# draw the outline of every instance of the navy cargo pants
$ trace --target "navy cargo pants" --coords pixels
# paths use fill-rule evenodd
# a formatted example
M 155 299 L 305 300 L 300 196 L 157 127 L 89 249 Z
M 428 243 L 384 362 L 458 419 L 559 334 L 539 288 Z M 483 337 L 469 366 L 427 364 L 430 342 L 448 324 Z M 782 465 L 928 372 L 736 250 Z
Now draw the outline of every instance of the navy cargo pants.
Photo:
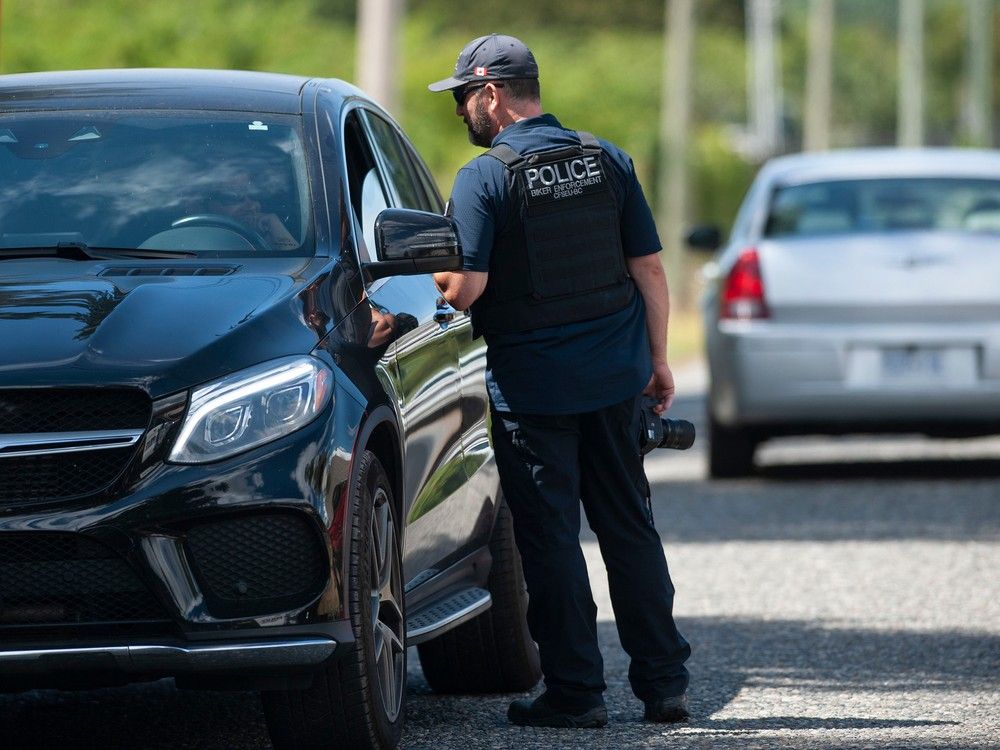
M 590 526 L 596 534 L 608 574 L 610 593 L 621 644 L 631 659 L 629 678 L 634 694 L 643 701 L 682 694 L 688 686 L 688 672 L 684 665 L 691 648 L 677 630 L 672 615 L 674 593 L 660 539 L 653 525 L 646 481 L 639 452 L 638 399 L 634 398 L 593 412 L 567 415 L 516 414 L 492 410 L 492 438 L 503 491 L 510 508 L 529 595 L 528 626 L 538 646 L 547 693 L 552 704 L 563 709 L 588 709 L 603 702 L 603 662 L 598 645 L 595 607 L 579 539 L 581 498 Z

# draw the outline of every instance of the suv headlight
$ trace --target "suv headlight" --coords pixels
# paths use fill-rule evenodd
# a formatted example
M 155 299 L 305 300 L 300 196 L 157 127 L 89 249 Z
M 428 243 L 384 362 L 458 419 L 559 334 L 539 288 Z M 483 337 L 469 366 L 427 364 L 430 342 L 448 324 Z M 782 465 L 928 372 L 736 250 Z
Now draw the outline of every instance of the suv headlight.
M 173 463 L 203 463 L 220 460 L 279 438 L 301 428 L 320 414 L 332 399 L 333 373 L 324 363 L 310 356 L 298 356 L 276 360 L 258 365 L 197 388 L 192 392 L 189 409 L 169 458 Z

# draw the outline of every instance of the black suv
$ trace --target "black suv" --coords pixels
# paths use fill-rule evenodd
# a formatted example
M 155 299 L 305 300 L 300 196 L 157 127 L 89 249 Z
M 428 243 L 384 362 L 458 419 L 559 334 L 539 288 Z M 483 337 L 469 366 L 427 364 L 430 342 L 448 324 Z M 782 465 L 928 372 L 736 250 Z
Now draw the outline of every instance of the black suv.
M 537 653 L 525 626 L 526 593 L 489 442 L 483 344 L 472 339 L 470 321 L 440 299 L 429 273 L 460 267 L 456 236 L 425 166 L 393 120 L 359 91 L 344 82 L 255 73 L 146 70 L 26 74 L 0 77 L 0 688 L 75 687 L 174 677 L 180 686 L 262 689 L 269 729 L 276 747 L 392 748 L 399 740 L 404 712 L 407 646 L 416 644 L 429 685 L 447 693 L 527 690 L 539 677 Z

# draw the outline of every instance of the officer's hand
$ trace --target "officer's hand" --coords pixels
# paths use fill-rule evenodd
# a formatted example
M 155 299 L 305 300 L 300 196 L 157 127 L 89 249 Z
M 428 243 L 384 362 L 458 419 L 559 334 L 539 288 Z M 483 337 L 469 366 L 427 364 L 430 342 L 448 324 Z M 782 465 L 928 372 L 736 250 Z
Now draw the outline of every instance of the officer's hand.
M 673 375 L 666 362 L 653 362 L 653 373 L 647 386 L 643 391 L 643 395 L 655 398 L 658 402 L 653 408 L 654 412 L 659 415 L 665 412 L 673 402 L 675 389 Z

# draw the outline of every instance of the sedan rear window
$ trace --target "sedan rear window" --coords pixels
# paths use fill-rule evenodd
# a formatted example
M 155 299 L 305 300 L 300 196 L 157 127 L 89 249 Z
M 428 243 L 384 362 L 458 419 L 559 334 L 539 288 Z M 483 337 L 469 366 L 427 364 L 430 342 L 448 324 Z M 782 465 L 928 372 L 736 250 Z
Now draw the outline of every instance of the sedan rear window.
M 923 178 L 898 178 L 831 181 L 779 187 L 774 192 L 764 233 L 766 237 L 800 236 L 804 237 L 834 234 L 926 230 L 941 230 L 1000 233 L 1000 181 L 983 179 Z
M 252 113 L 200 112 L 129 112 L 54 112 L 0 116 L 0 248 L 43 247 L 82 243 L 93 248 L 176 250 L 203 256 L 313 255 L 311 213 L 299 118 Z

